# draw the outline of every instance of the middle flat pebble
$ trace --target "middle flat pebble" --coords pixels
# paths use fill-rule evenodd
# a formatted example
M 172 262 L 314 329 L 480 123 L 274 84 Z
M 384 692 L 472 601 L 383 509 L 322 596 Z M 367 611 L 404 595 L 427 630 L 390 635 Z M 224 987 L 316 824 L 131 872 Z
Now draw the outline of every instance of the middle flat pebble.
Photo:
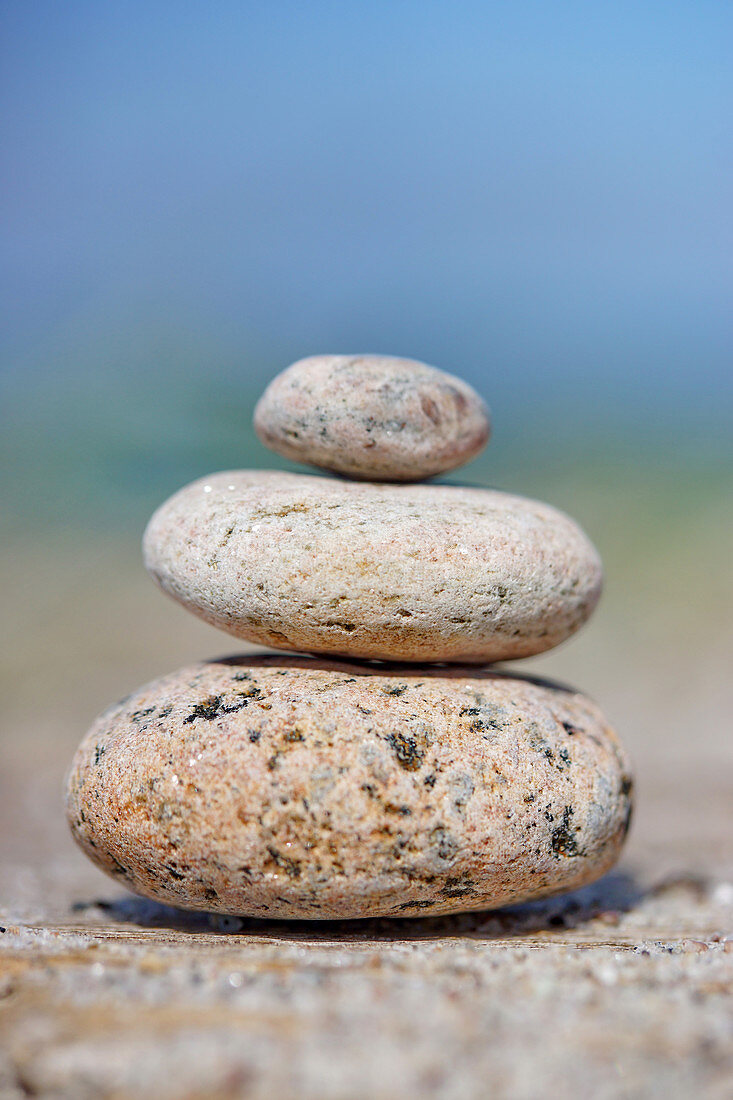
M 591 614 L 601 590 L 601 564 L 591 543 L 574 521 L 547 504 L 496 491 L 439 486 L 404 486 L 341 482 L 319 477 L 260 471 L 218 473 L 187 486 L 162 505 L 151 519 L 144 538 L 145 565 L 163 589 L 194 613 L 235 636 L 273 647 L 355 657 L 417 661 L 491 661 L 529 656 L 553 647 L 573 633 Z

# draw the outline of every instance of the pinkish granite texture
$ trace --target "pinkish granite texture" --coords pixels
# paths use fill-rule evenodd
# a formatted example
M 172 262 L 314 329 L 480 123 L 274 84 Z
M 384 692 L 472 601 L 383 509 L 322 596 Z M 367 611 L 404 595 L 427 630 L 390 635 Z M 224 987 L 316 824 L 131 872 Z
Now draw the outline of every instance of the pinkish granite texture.
M 570 518 L 546 504 L 496 491 L 439 486 L 378 485 L 264 471 L 237 471 L 212 475 L 183 488 L 156 511 L 144 535 L 145 565 L 164 590 L 197 615 L 235 636 L 277 648 L 356 657 L 417 661 L 493 661 L 524 657 L 550 649 L 570 636 L 591 615 L 600 594 L 602 574 L 599 556 L 583 532 Z
M 437 914 L 484 909 L 571 889 L 596 879 L 616 861 L 629 823 L 632 785 L 627 757 L 597 707 L 581 695 L 552 684 L 472 669 L 432 669 L 325 662 L 307 658 L 257 657 L 192 665 L 149 685 L 107 711 L 91 729 L 76 755 L 68 781 L 67 812 L 74 837 L 94 862 L 138 893 L 179 907 L 253 916 L 323 918 Z
M 485 446 L 491 433 L 488 409 L 477 393 L 463 380 L 414 360 L 372 355 L 359 356 L 327 355 L 301 359 L 272 380 L 256 407 L 254 422 L 258 436 L 266 446 L 288 458 L 356 478 L 377 481 L 417 481 L 461 466 L 476 456 Z

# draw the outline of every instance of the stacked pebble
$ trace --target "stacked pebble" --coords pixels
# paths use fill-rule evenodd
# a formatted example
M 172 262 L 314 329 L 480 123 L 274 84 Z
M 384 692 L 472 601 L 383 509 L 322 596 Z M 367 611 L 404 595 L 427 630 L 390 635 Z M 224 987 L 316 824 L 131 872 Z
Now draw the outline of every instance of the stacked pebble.
M 321 918 L 435 914 L 489 908 L 577 887 L 601 875 L 615 862 L 629 825 L 632 783 L 626 754 L 595 704 L 555 684 L 475 666 L 545 651 L 571 635 L 590 615 L 600 594 L 601 566 L 593 546 L 574 522 L 550 506 L 496 491 L 406 484 L 457 467 L 475 456 L 489 438 L 488 410 L 467 383 L 415 361 L 378 357 L 324 356 L 299 361 L 272 381 L 256 408 L 255 425 L 261 440 L 278 452 L 360 481 L 261 471 L 216 474 L 182 489 L 155 513 L 144 536 L 145 565 L 163 589 L 196 614 L 242 639 L 323 656 L 241 657 L 192 665 L 141 689 L 100 716 L 77 752 L 68 781 L 67 811 L 75 839 L 98 865 L 144 895 L 178 906 L 250 916 Z

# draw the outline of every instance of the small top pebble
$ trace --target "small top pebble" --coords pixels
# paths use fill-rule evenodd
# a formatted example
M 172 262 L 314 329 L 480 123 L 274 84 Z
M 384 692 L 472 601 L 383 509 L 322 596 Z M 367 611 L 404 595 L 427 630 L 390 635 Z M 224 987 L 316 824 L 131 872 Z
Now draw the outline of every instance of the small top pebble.
M 474 389 L 459 378 L 414 360 L 372 355 L 359 356 L 329 355 L 302 359 L 279 374 L 269 385 L 255 409 L 254 424 L 259 438 L 268 448 L 290 459 L 306 463 L 356 479 L 382 481 L 418 481 L 461 466 L 476 456 L 485 447 L 490 435 L 489 410 Z

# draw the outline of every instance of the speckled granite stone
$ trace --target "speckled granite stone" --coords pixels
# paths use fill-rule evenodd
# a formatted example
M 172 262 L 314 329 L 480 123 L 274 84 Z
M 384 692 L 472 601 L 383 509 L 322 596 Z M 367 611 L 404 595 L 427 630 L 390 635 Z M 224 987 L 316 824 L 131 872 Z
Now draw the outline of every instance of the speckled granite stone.
M 193 665 L 151 684 L 106 712 L 94 725 L 75 756 L 68 782 L 67 814 L 76 840 L 98 865 L 137 892 L 180 907 L 254 916 L 318 918 L 437 914 L 482 909 L 571 889 L 597 878 L 615 862 L 629 824 L 631 781 L 626 755 L 595 705 L 579 694 L 548 683 L 467 668 L 435 670 L 316 661 L 309 658 L 254 657 Z
M 256 407 L 254 422 L 258 436 L 267 447 L 291 459 L 321 467 L 356 479 L 415 481 L 461 466 L 480 453 L 490 436 L 489 412 L 479 395 L 463 380 L 414 360 L 372 355 L 362 356 L 328 355 L 305 358 L 282 372 L 270 384 Z
M 215 626 L 244 639 L 273 647 L 355 657 L 418 661 L 491 661 L 525 657 L 552 648 L 577 630 L 594 609 L 601 589 L 601 564 L 592 544 L 573 521 L 548 505 L 497 491 L 453 487 L 377 485 L 262 471 L 218 473 L 187 486 L 161 506 L 150 521 L 143 541 L 146 567 L 166 592 Z

